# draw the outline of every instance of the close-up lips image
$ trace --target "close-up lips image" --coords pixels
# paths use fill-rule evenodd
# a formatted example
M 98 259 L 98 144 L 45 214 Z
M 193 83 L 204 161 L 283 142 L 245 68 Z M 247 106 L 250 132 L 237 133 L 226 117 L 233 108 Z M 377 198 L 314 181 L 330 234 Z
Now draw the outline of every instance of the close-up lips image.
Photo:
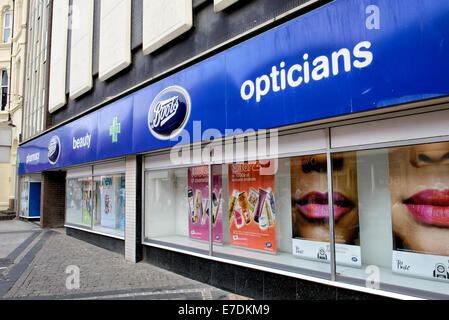
M 296 201 L 296 206 L 304 216 L 310 219 L 315 219 L 320 220 L 329 218 L 328 192 L 323 193 L 315 191 L 313 191 L 306 194 Z M 334 219 L 337 220 L 345 214 L 350 211 L 355 207 L 354 203 L 338 192 L 333 192 L 334 210 Z
M 414 217 L 421 222 L 427 224 L 442 227 L 449 227 L 449 189 L 442 190 L 430 189 L 426 189 L 415 194 L 409 198 L 403 201 L 403 203 Z

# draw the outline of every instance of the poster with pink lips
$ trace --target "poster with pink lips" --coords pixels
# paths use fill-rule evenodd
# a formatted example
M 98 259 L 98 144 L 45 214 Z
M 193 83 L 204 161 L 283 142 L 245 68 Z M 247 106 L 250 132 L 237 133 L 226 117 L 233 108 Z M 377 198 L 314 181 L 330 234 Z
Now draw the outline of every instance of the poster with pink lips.
M 408 276 L 448 282 L 449 278 L 449 142 L 443 142 L 392 148 L 388 149 L 388 164 L 391 216 L 393 239 L 392 268 L 393 272 Z
M 327 171 L 327 159 L 325 154 L 314 155 L 291 158 L 290 163 L 292 210 L 292 251 L 293 255 L 301 258 L 329 263 L 331 258 L 330 252 L 329 201 Z M 362 264 L 359 240 L 358 201 L 357 176 L 357 166 L 355 153 L 348 152 L 346 153 L 333 155 L 333 166 L 334 174 L 333 181 L 334 191 L 333 195 L 334 209 L 336 264 L 360 268 Z
M 223 244 L 223 232 L 222 209 L 223 205 L 222 192 L 222 178 L 220 166 L 213 166 L 212 179 L 212 200 L 209 199 L 209 179 L 208 166 L 197 166 L 188 169 L 188 204 L 189 210 L 188 214 L 189 226 L 189 238 L 196 240 L 209 241 L 209 222 L 212 218 L 213 242 Z M 210 204 L 212 201 L 212 213 L 210 213 Z

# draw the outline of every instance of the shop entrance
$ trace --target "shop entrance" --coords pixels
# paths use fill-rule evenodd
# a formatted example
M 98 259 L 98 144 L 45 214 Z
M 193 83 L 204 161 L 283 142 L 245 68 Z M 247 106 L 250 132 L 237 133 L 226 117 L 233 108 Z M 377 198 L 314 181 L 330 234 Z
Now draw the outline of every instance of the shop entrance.
M 41 182 L 22 181 L 21 185 L 20 202 L 20 217 L 27 219 L 40 219 L 41 192 Z

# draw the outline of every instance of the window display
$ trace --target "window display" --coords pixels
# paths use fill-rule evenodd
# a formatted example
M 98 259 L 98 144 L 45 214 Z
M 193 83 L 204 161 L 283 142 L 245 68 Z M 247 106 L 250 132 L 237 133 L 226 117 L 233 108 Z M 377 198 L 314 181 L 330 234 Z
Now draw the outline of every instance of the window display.
M 449 248 L 449 195 L 449 143 L 445 142 L 373 150 L 357 151 L 355 157 L 349 156 L 352 152 L 332 155 L 337 158 L 343 156 L 357 166 L 357 194 L 356 201 L 359 213 L 360 235 L 360 244 L 362 255 L 362 270 L 337 265 L 337 275 L 348 277 L 366 281 L 367 275 L 364 270 L 369 266 L 374 266 L 379 270 L 378 279 L 381 290 L 385 285 L 404 288 L 427 291 L 429 296 L 433 294 L 449 294 Z M 342 172 L 341 183 L 351 184 L 352 178 L 345 178 Z M 333 179 L 334 186 L 338 186 L 338 179 Z M 337 250 L 337 262 L 339 254 Z
M 27 217 L 29 214 L 29 182 L 27 181 L 21 180 L 20 185 L 20 210 L 19 215 L 22 217 Z
M 212 255 L 219 257 L 250 260 L 254 263 L 266 266 L 267 263 L 289 270 L 296 270 L 329 279 L 330 263 L 300 259 L 292 254 L 292 221 L 290 172 L 290 157 L 286 159 L 245 162 L 211 166 L 212 174 L 212 218 L 213 238 Z M 145 174 L 145 241 L 150 244 L 155 243 L 170 246 L 180 247 L 185 250 L 199 252 L 209 255 L 209 194 L 208 166 L 196 166 L 198 167 L 148 170 Z
M 449 143 L 437 143 L 389 149 L 389 162 L 391 205 L 392 227 L 394 236 L 393 249 L 393 271 L 400 273 L 437 279 L 449 280 L 448 270 L 449 266 Z
M 110 176 L 100 176 L 94 177 L 95 195 L 95 215 L 94 213 L 95 218 L 93 226 L 93 230 L 115 235 L 120 236 L 124 236 L 124 220 L 125 198 L 125 175 L 112 175 Z
M 293 231 L 293 254 L 305 258 L 330 261 L 330 244 L 328 193 L 327 168 L 327 158 L 325 154 L 291 158 L 291 176 Z M 332 157 L 333 181 L 334 185 L 333 189 L 336 253 L 337 263 L 355 266 L 361 266 L 361 256 L 359 242 L 358 213 L 357 204 L 357 168 L 354 153 L 337 154 Z
M 449 142 L 381 149 L 331 153 L 332 173 L 332 195 L 329 199 L 327 156 L 323 153 L 271 160 L 212 165 L 212 215 L 210 211 L 208 166 L 147 171 L 145 175 L 145 241 L 159 241 L 163 244 L 179 246 L 188 251 L 199 250 L 209 256 L 209 218 L 213 225 L 212 256 L 251 263 L 323 278 L 330 277 L 330 256 L 329 200 L 333 202 L 336 275 L 338 281 L 361 281 L 364 285 L 373 270 L 379 270 L 377 281 L 381 289 L 403 292 L 411 289 L 430 294 L 449 294 Z
M 206 212 L 208 195 L 208 183 L 204 182 L 208 179 L 208 172 L 198 166 L 196 170 L 185 168 L 148 171 L 145 174 L 145 197 L 144 236 L 146 240 L 157 241 L 161 241 L 165 243 L 184 246 L 191 250 L 197 250 L 208 252 L 209 248 L 209 220 Z
M 92 181 L 91 177 L 80 177 L 82 178 L 67 179 L 66 184 L 66 223 L 72 224 L 78 226 L 91 228 L 92 206 Z
M 99 176 L 93 177 L 89 176 L 85 177 L 67 178 L 66 183 L 66 224 L 69 226 L 80 227 L 87 230 L 93 230 L 105 234 L 116 236 L 121 238 L 124 237 L 125 215 L 125 175 L 119 175 Z

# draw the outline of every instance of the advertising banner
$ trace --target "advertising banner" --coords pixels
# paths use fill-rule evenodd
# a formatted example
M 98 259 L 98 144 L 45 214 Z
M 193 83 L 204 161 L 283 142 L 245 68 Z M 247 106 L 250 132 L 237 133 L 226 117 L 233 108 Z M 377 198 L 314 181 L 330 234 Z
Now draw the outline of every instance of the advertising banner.
M 292 158 L 290 168 L 291 178 L 293 249 L 293 255 L 303 258 L 321 261 L 330 262 L 329 243 L 330 239 L 329 220 L 327 165 L 327 159 L 325 154 Z M 356 152 L 347 152 L 340 154 L 333 154 L 332 158 L 333 166 L 333 193 L 336 251 L 336 260 L 338 264 L 361 268 L 361 253 L 359 243 L 359 234 L 357 172 Z
M 214 243 L 223 244 L 222 209 L 223 205 L 222 194 L 222 182 L 221 167 L 215 166 L 212 173 L 212 214 L 210 210 L 209 187 L 209 177 L 208 166 L 199 166 L 197 167 L 192 167 L 188 169 L 188 191 L 189 213 L 189 238 L 197 240 L 209 241 L 209 221 L 212 216 L 212 221 L 213 239 Z
M 260 161 L 251 162 L 229 165 L 229 207 L 230 241 L 231 245 L 252 249 L 276 253 L 276 222 L 274 174 L 269 170 L 265 170 L 274 166 L 272 161 L 261 162 Z
M 154 83 L 32 140 L 19 147 L 19 174 L 44 171 L 93 161 L 194 143 L 209 139 L 207 129 L 215 128 L 214 138 L 232 135 L 237 128 L 243 131 L 275 128 L 316 120 L 435 98 L 449 95 L 449 58 L 449 2 L 445 0 L 337 0 L 318 8 Z M 366 13 L 370 7 L 382 13 L 380 28 L 371 23 L 372 15 Z
M 449 173 L 448 166 L 449 142 L 409 146 L 389 149 L 389 165 L 391 209 L 393 240 L 392 268 L 393 272 L 423 278 L 449 281 Z

